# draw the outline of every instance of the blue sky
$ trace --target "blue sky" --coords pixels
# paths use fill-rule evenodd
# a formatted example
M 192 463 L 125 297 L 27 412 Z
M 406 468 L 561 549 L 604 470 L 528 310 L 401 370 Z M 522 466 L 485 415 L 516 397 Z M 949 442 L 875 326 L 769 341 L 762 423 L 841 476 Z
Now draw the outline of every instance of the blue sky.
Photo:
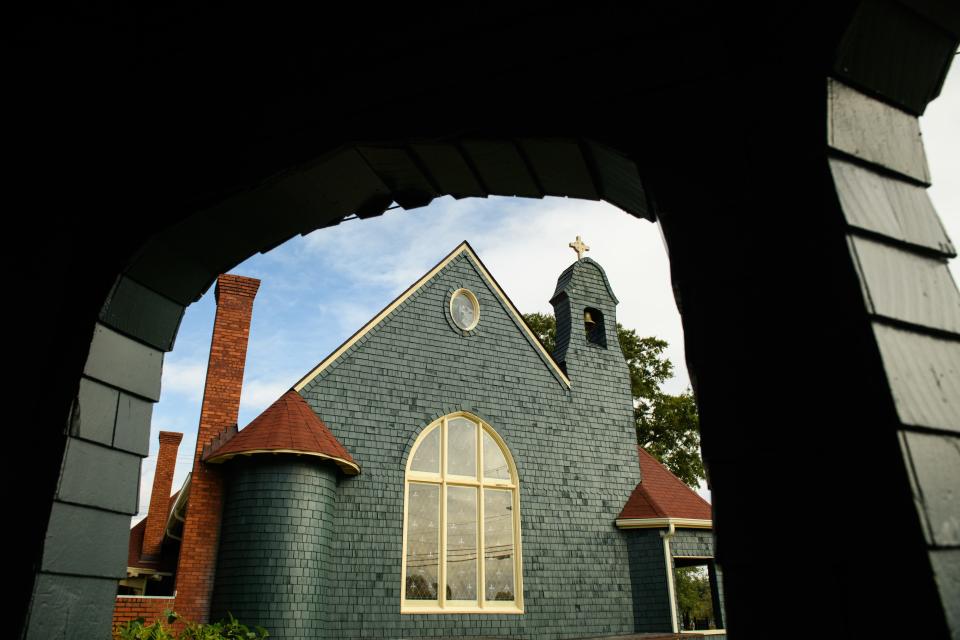
M 253 256 L 230 272 L 262 280 L 254 306 L 239 422 L 246 425 L 349 336 L 463 240 L 467 239 L 521 312 L 552 312 L 548 302 L 558 276 L 576 257 L 567 244 L 580 234 L 592 250 L 587 254 L 604 266 L 619 301 L 618 321 L 642 335 L 654 335 L 670 342 L 667 355 L 675 365 L 675 375 L 664 390 L 680 394 L 689 384 L 683 356 L 682 329 L 670 285 L 668 261 L 658 226 L 632 217 L 607 203 L 551 198 L 540 200 L 501 198 L 454 200 L 448 196 L 416 211 L 395 210 L 370 220 L 353 220 L 294 239 L 265 254 Z M 164 357 L 161 400 L 154 408 L 149 456 L 141 463 L 140 518 L 146 514 L 156 459 L 157 433 L 161 430 L 184 432 L 173 487 L 181 485 L 191 466 L 215 308 L 212 289 L 187 309 L 173 351 Z M 929 192 L 955 244 L 960 241 L 960 75 L 955 64 L 940 97 L 920 120 L 934 185 Z M 950 266 L 957 280 L 956 260 Z

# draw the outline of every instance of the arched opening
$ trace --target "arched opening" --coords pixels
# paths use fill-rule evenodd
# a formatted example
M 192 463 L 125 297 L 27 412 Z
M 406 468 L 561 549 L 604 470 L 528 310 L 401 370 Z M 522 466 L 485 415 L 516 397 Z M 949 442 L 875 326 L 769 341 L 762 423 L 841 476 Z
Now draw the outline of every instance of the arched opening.
M 178 269 L 195 268 L 186 266 L 182 263 L 173 264 L 167 260 L 162 260 L 165 264 L 172 265 L 173 269 L 163 271 L 146 269 L 144 265 L 155 259 L 150 251 L 145 251 L 137 264 L 133 265 L 126 275 L 119 280 L 111 298 L 111 304 L 106 310 L 103 318 L 105 322 L 100 335 L 109 336 L 109 340 L 116 340 L 108 323 L 118 324 L 122 327 L 137 326 L 136 318 L 151 308 L 142 304 L 143 294 L 150 295 L 166 281 L 182 286 L 184 281 L 172 277 L 170 271 Z M 325 182 L 320 167 L 313 167 L 314 174 L 308 184 Z M 159 241 L 157 245 L 162 255 L 168 250 L 169 242 Z M 242 201 L 237 201 L 225 206 L 242 208 L 250 205 Z M 186 301 L 184 294 L 187 290 L 181 288 L 178 294 Z M 202 235 L 197 239 L 201 244 L 208 242 Z M 138 277 L 148 280 L 148 284 L 139 283 Z M 285 232 L 274 232 L 274 237 L 285 235 Z M 267 190 L 276 189 L 278 185 L 271 185 Z M 576 149 L 592 148 L 576 145 Z M 134 322 L 123 325 L 123 321 L 129 322 L 132 318 Z M 636 192 L 641 193 L 638 181 Z M 263 233 L 258 230 L 249 233 Z M 196 277 L 193 282 L 201 282 Z M 115 378 L 113 384 L 120 383 Z M 95 340 L 94 347 L 98 346 Z M 364 172 L 366 167 L 361 167 Z
M 604 348 L 606 348 L 606 332 L 603 314 L 600 310 L 588 307 L 584 309 L 583 315 L 584 317 L 584 330 L 588 342 Z
M 521 311 L 552 311 L 549 300 L 559 274 L 577 258 L 566 246 L 577 230 L 590 227 L 595 259 L 602 262 L 612 285 L 645 292 L 640 300 L 630 289 L 620 295 L 619 316 L 628 326 L 669 338 L 682 354 L 679 323 L 668 282 L 668 267 L 661 239 L 646 221 L 636 220 L 608 204 L 562 199 L 528 200 L 497 198 L 454 201 L 448 198 L 413 214 L 393 211 L 373 220 L 355 220 L 291 241 L 264 255 L 253 256 L 233 272 L 261 279 L 253 312 L 244 388 L 238 425 L 242 427 L 270 402 L 293 383 L 327 353 L 336 353 L 339 344 L 355 335 L 366 319 L 374 316 L 410 285 L 410 278 L 429 269 L 442 255 L 435 253 L 467 236 L 501 287 Z M 179 327 L 177 348 L 165 357 L 162 399 L 154 408 L 154 428 L 170 429 L 184 418 L 170 408 L 170 394 L 181 398 L 193 390 L 192 416 L 200 412 L 202 375 L 214 312 L 212 291 L 188 310 Z M 465 281 L 457 281 L 442 310 L 448 315 L 457 291 L 476 291 L 480 298 L 479 331 L 486 332 L 495 301 Z M 495 597 L 505 589 L 497 589 L 483 605 L 484 611 L 507 611 Z M 335 556 L 348 555 L 353 537 L 331 543 Z M 630 275 L 642 259 L 640 270 L 652 281 L 649 286 L 637 284 Z M 634 437 L 619 452 L 636 460 Z M 388 500 L 380 510 L 381 524 L 394 515 Z M 538 482 L 552 486 L 559 476 L 541 472 Z M 412 426 L 406 422 L 390 426 L 390 432 L 404 432 Z M 625 495 L 608 501 L 615 513 L 625 500 Z M 503 373 L 514 377 L 514 355 Z M 404 401 L 404 417 L 425 406 L 410 407 Z M 185 441 L 191 442 L 196 433 L 188 423 Z M 359 415 L 371 410 L 365 403 L 354 407 Z M 669 324 L 676 335 L 664 336 L 663 325 Z M 539 416 L 550 402 L 531 412 L 519 411 Z M 192 462 L 191 454 L 186 452 L 184 475 Z M 390 485 L 377 483 L 380 498 Z M 386 548 L 401 541 L 389 538 L 382 543 Z M 377 475 L 381 462 L 365 471 Z M 465 358 L 463 366 L 477 367 L 471 358 Z M 637 465 L 617 465 L 631 473 Z M 152 485 L 145 474 L 140 489 Z M 324 290 L 335 280 L 336 293 Z M 321 414 L 334 430 L 340 426 Z M 461 329 L 455 322 L 441 329 Z M 674 355 L 673 360 L 680 366 L 683 355 Z M 355 404 L 357 400 L 342 400 L 344 406 Z M 377 264 L 390 265 L 389 274 Z M 658 330 L 649 328 L 659 319 Z M 350 610 L 345 603 L 339 612 Z
M 937 217 L 923 195 L 923 152 L 909 128 L 940 85 L 949 55 L 930 54 L 923 73 L 899 74 L 862 24 L 880 16 L 890 32 L 914 41 L 955 42 L 955 25 L 893 3 L 851 7 L 831 21 L 832 44 L 817 55 L 800 46 L 795 54 L 753 55 L 725 49 L 711 20 L 671 50 L 723 50 L 735 61 L 704 83 L 662 93 L 673 75 L 653 72 L 634 103 L 614 91 L 591 97 L 587 118 L 566 129 L 559 125 L 575 111 L 559 108 L 550 131 L 578 131 L 560 137 L 579 149 L 583 122 L 603 123 L 596 133 L 649 178 L 670 252 L 676 297 L 684 317 L 688 354 L 704 419 L 704 445 L 716 494 L 716 515 L 727 572 L 731 627 L 758 631 L 764 618 L 745 615 L 748 610 L 775 610 L 762 588 L 765 553 L 788 544 L 802 556 L 786 595 L 801 598 L 818 576 L 824 585 L 816 619 L 827 628 L 853 628 L 848 612 L 872 607 L 921 612 L 890 623 L 904 633 L 956 627 L 948 592 L 937 590 L 955 577 L 956 537 L 941 525 L 954 517 L 942 487 L 954 486 L 941 454 L 955 442 L 956 397 L 949 359 L 956 331 L 951 315 L 909 302 L 911 287 L 930 300 L 951 300 L 949 290 L 914 286 L 955 252 L 935 230 Z M 135 475 L 96 484 L 81 422 L 62 423 L 83 376 L 105 383 L 114 429 L 95 457 L 126 473 L 141 441 L 122 442 L 128 425 L 141 437 L 149 404 L 157 396 L 161 353 L 172 345 L 181 311 L 227 267 L 302 230 L 334 223 L 348 212 L 371 216 L 393 201 L 424 202 L 420 181 L 369 182 L 353 172 L 351 159 L 340 154 L 342 142 L 312 138 L 306 152 L 273 155 L 267 165 L 292 172 L 239 200 L 190 216 L 229 192 L 251 189 L 270 171 L 217 170 L 230 177 L 209 190 L 184 186 L 162 203 L 181 207 L 149 228 L 123 238 L 128 249 L 105 252 L 94 279 L 80 287 L 69 323 L 45 328 L 70 330 L 56 364 L 46 435 L 32 439 L 30 450 L 52 451 L 32 496 L 42 512 L 28 528 L 27 573 L 34 576 L 31 620 L 59 620 L 63 602 L 101 600 L 104 563 L 64 532 L 122 530 L 114 516 L 130 505 Z M 639 214 L 633 177 L 592 167 L 552 182 L 537 171 L 539 161 L 518 153 L 512 165 L 497 144 L 472 147 L 453 133 L 463 128 L 438 126 L 453 143 L 430 150 L 453 159 L 425 164 L 450 170 L 469 148 L 468 172 L 451 169 L 445 179 L 475 178 L 458 184 L 456 194 L 584 195 L 579 186 L 592 185 L 597 195 Z M 765 523 L 776 542 L 757 535 L 752 516 L 758 505 L 797 504 L 812 494 L 825 496 L 823 522 L 864 521 L 881 509 L 893 515 L 882 541 L 866 540 L 867 555 L 902 549 L 882 571 L 842 554 L 818 526 L 775 513 Z M 876 481 L 870 496 L 828 477 L 810 477 L 810 456 L 796 445 L 823 423 L 822 405 L 840 407 L 831 419 L 831 443 L 849 462 L 848 475 Z M 824 372 L 818 353 L 832 354 L 831 379 L 850 381 L 842 390 L 828 385 L 817 407 L 809 407 L 809 383 Z M 775 373 L 758 382 L 756 410 L 745 414 L 729 402 L 759 368 Z M 869 295 L 883 290 L 885 264 L 915 264 L 895 296 Z M 661 47 L 681 31 L 666 29 L 644 54 L 631 48 L 627 66 L 663 58 Z M 745 88 L 743 101 L 720 101 L 708 119 L 702 115 L 703 96 L 720 96 L 732 84 Z M 51 280 L 83 261 L 64 257 L 42 273 Z M 778 469 L 792 479 L 775 490 L 762 482 Z M 389 139 L 413 140 L 395 120 L 388 120 Z M 902 146 L 864 145 L 897 131 Z M 870 588 L 852 595 L 842 588 L 855 575 Z M 341 162 L 331 176 L 310 171 L 334 158 Z M 777 113 L 756 113 L 757 99 L 783 106 Z M 153 190 L 143 189 L 124 208 L 138 207 Z M 677 55 L 677 69 L 695 68 L 689 55 Z M 316 166 L 296 171 L 297 162 L 320 156 Z M 513 121 L 512 129 L 544 130 L 531 124 Z M 265 207 L 272 211 L 269 224 L 258 220 Z M 656 123 L 637 134 L 637 120 Z M 400 169 L 420 164 L 400 156 Z M 540 101 L 533 113 L 553 113 Z M 71 238 L 60 238 L 55 247 L 69 247 Z M 430 183 L 436 194 L 455 192 Z M 787 47 L 805 39 L 781 38 Z M 924 221 L 918 229 L 899 221 Z M 782 418 L 774 432 L 769 416 Z
M 424 429 L 411 449 L 405 475 L 404 525 L 401 612 L 411 614 L 442 613 L 523 613 L 523 564 L 521 558 L 520 479 L 509 449 L 491 425 L 467 412 L 458 412 L 441 418 Z

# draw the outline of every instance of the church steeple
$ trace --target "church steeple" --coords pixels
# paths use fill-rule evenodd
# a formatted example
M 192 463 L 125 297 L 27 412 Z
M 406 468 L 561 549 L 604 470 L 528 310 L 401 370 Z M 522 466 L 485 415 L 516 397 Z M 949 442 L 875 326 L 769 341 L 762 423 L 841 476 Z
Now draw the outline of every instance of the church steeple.
M 611 288 L 603 268 L 591 258 L 579 257 L 576 261 L 559 276 L 555 292 L 550 302 L 554 308 L 557 328 L 556 347 L 553 356 L 571 379 L 589 377 L 626 374 L 626 382 L 630 382 L 624 358 L 620 349 L 617 334 L 616 308 L 618 301 Z M 585 247 L 578 237 L 579 248 L 571 246 L 582 256 L 582 251 Z

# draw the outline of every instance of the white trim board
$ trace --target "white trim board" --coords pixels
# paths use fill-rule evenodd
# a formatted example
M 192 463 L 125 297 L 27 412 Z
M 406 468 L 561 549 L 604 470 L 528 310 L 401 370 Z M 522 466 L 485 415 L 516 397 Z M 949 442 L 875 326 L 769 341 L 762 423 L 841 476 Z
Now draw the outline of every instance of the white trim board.
M 219 464 L 230 460 L 235 457 L 242 456 L 247 457 L 258 454 L 271 454 L 275 455 L 284 454 L 290 454 L 298 456 L 309 456 L 332 461 L 348 475 L 356 475 L 360 473 L 360 467 L 354 463 L 338 457 L 318 452 L 290 449 L 251 449 L 242 451 L 211 456 L 205 462 L 213 464 Z
M 668 527 L 672 524 L 677 528 L 689 528 L 712 529 L 712 520 L 681 518 L 649 518 L 643 519 L 629 518 L 617 519 L 615 523 L 618 528 L 624 529 L 647 528 L 664 528 Z

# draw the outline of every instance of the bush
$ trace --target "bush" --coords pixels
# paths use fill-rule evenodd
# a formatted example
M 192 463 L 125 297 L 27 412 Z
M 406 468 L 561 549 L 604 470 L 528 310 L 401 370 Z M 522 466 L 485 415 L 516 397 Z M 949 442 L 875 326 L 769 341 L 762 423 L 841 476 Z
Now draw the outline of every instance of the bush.
M 117 627 L 114 632 L 114 639 L 119 640 L 261 640 L 268 637 L 269 633 L 262 627 L 256 625 L 252 631 L 228 613 L 229 619 L 210 624 L 201 624 L 188 621 L 171 610 L 166 610 L 165 615 L 167 621 L 166 626 L 160 619 L 147 626 L 144 618 L 139 618 Z M 177 635 L 169 625 L 179 620 L 184 627 Z

